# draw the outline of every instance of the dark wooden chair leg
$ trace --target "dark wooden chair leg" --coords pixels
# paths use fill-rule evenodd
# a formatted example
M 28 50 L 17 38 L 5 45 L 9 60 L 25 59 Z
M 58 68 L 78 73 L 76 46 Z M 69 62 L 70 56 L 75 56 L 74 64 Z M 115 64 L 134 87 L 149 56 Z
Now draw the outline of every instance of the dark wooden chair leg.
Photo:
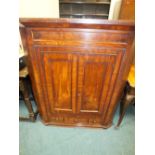
M 33 110 L 32 105 L 30 101 L 27 87 L 25 82 L 23 78 L 21 81 L 20 79 L 20 83 L 19 86 L 20 84 L 20 89 L 23 95 L 26 107 L 27 107 L 29 113 L 29 117 L 28 118 L 20 117 L 20 120 L 26 120 L 35 121 L 36 119 L 36 115 Z
M 133 95 L 129 95 L 127 94 L 123 99 L 120 106 L 120 116 L 116 127 L 119 127 L 124 117 L 125 113 L 126 110 L 131 103 L 133 101 L 134 97 Z
M 116 126 L 117 127 L 119 127 L 124 117 L 126 109 L 127 109 L 130 104 L 131 104 L 135 97 L 135 88 L 129 86 L 128 82 L 125 88 L 124 92 L 120 105 L 120 114 L 118 122 Z

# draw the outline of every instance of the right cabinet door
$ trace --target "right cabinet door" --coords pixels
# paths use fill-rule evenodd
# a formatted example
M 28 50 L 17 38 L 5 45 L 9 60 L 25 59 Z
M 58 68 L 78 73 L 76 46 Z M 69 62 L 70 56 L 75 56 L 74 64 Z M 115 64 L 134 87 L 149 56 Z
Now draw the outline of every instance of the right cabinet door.
M 78 71 L 77 98 L 77 111 L 79 114 L 90 113 L 96 115 L 103 115 L 107 108 L 110 101 L 118 74 L 118 73 L 123 55 L 123 51 L 116 51 L 112 52 L 112 51 L 107 52 L 106 50 L 106 53 L 87 54 L 83 54 L 79 55 L 78 60 L 78 68 L 77 73 Z

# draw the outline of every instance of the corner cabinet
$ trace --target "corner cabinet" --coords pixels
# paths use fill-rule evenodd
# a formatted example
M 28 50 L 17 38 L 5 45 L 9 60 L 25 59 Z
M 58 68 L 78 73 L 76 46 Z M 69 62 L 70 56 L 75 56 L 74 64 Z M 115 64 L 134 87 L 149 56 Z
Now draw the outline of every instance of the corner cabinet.
M 107 128 L 111 126 L 115 109 L 123 88 L 128 72 L 130 65 L 130 60 L 133 54 L 130 50 L 134 36 L 134 24 L 131 22 L 125 22 L 100 20 L 64 19 L 20 19 L 20 23 L 25 26 L 25 35 L 28 53 L 28 65 L 34 93 L 42 120 L 46 124 L 76 126 L 99 127 Z

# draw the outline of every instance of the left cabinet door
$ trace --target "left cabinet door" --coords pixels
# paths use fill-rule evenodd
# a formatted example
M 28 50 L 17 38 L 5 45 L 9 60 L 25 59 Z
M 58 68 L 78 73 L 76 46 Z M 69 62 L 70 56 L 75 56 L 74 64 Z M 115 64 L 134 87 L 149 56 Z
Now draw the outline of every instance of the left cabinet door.
M 70 113 L 75 113 L 75 108 L 76 102 L 75 104 L 76 96 L 75 88 L 76 80 L 76 69 L 76 58 L 73 54 L 60 51 L 56 51 L 51 48 L 47 47 L 36 47 L 35 50 L 37 63 L 39 71 L 39 75 L 42 87 L 42 90 L 45 103 L 40 103 L 46 107 L 46 110 L 49 116 L 49 118 L 51 114 Z

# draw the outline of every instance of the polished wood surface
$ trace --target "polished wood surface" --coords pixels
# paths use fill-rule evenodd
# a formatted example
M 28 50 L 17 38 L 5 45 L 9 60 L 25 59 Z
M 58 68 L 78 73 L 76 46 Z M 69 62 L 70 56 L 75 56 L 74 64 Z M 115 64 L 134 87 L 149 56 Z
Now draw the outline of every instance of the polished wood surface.
M 27 44 L 28 48 L 28 65 L 32 82 L 34 93 L 42 120 L 46 124 L 77 126 L 98 127 L 108 128 L 112 125 L 112 121 L 116 106 L 126 81 L 130 66 L 133 53 L 130 50 L 134 36 L 134 23 L 130 21 L 112 21 L 104 20 L 76 19 L 20 19 L 20 23 L 25 26 Z
M 135 0 L 122 0 L 122 2 L 120 10 L 119 19 L 134 20 L 135 20 Z

